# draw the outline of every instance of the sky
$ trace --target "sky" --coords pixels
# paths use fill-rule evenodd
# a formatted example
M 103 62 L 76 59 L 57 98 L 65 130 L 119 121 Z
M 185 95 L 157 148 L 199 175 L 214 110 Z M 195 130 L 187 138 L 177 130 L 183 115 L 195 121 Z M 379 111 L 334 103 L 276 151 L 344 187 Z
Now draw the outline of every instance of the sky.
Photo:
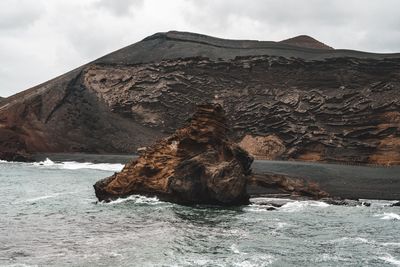
M 175 30 L 195 32 L 223 38 L 277 41 L 303 34 L 309 35 L 335 48 L 343 48 L 375 52 L 400 52 L 400 0 L 206 0 L 0 0 L 0 96 L 6 97 L 29 88 L 66 72 L 113 51 L 138 41 L 157 32 Z

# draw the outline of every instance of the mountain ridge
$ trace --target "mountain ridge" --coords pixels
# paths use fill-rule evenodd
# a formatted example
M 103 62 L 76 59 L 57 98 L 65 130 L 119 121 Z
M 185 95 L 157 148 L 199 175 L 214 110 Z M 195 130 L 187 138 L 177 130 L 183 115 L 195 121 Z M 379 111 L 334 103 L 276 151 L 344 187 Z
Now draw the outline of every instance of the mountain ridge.
M 99 153 L 134 153 L 136 149 L 150 144 L 181 126 L 193 111 L 195 104 L 210 102 L 220 103 L 231 114 L 230 119 L 235 122 L 232 137 L 258 158 L 306 160 L 358 164 L 400 164 L 399 111 L 400 54 L 375 54 L 356 51 L 303 48 L 271 41 L 228 40 L 197 34 L 191 34 L 173 31 L 150 36 L 137 43 L 108 54 L 60 76 L 3 100 L 0 104 L 0 158 L 9 159 L 21 155 L 28 157 L 31 153 L 72 152 Z

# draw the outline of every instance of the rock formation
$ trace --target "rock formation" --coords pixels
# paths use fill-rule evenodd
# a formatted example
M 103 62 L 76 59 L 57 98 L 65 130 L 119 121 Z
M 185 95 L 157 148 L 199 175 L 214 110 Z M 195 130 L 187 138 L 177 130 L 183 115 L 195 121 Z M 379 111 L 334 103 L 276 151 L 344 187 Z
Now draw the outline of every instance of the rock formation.
M 155 34 L 137 43 L 117 51 L 45 83 L 3 100 L 0 104 L 0 151 L 6 151 L 17 156 L 24 153 L 51 152 L 122 153 L 134 153 L 138 148 L 147 146 L 159 138 L 167 136 L 183 125 L 198 103 L 215 102 L 222 105 L 234 125 L 230 137 L 257 158 L 289 160 L 303 160 L 360 164 L 368 163 L 385 165 L 400 164 L 400 54 L 374 54 L 348 50 L 307 48 L 301 40 L 313 43 L 308 39 L 296 38 L 294 42 L 269 42 L 226 40 L 191 33 L 169 32 Z
M 247 190 L 248 193 L 253 196 L 272 195 L 278 195 L 285 194 L 291 197 L 305 197 L 315 199 L 327 198 L 331 195 L 321 189 L 318 183 L 311 181 L 306 181 L 305 179 L 293 177 L 286 175 L 274 173 L 263 173 L 261 174 L 253 174 L 248 177 Z
M 145 150 L 139 158 L 126 165 L 121 172 L 98 182 L 94 186 L 97 198 L 106 201 L 134 194 L 156 195 L 161 199 L 183 204 L 218 204 L 222 205 L 245 204 L 250 200 L 246 192 L 247 177 L 250 173 L 250 167 L 253 160 L 243 149 L 227 139 L 227 127 L 224 112 L 221 105 L 207 105 L 200 105 L 187 126 L 176 131 L 173 135 L 158 142 Z

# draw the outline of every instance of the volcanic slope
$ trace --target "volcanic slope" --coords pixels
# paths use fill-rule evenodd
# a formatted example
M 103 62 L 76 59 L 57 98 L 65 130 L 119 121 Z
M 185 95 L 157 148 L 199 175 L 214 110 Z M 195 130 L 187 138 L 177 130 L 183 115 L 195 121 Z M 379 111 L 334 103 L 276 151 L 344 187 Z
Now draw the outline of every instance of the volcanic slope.
M 156 33 L 141 41 L 100 58 L 54 79 L 3 100 L 0 104 L 0 158 L 12 160 L 40 152 L 133 153 L 140 147 L 145 146 L 181 127 L 199 103 L 216 102 L 223 106 L 234 127 L 230 136 L 257 158 L 272 159 L 289 159 L 334 162 L 384 164 L 400 164 L 400 54 L 377 54 L 348 50 L 336 50 L 308 38 L 297 38 L 293 44 L 285 40 L 281 42 L 237 40 L 226 40 L 198 34 L 183 32 Z

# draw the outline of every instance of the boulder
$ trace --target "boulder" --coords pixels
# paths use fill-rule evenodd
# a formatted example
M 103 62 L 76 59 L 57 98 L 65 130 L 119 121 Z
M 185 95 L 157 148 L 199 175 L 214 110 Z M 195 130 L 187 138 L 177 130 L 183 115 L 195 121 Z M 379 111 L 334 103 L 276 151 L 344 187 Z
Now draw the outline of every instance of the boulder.
M 122 171 L 97 182 L 94 186 L 97 198 L 101 201 L 109 201 L 121 197 L 126 197 L 133 194 L 140 194 L 148 196 L 156 196 L 162 200 L 188 205 L 193 204 L 239 205 L 249 203 L 249 196 L 246 191 L 247 180 L 251 172 L 250 167 L 254 159 L 245 151 L 227 137 L 228 128 L 224 111 L 219 104 L 206 104 L 197 106 L 197 110 L 188 123 L 186 127 L 179 129 L 172 135 L 157 142 L 143 151 L 139 158 L 125 165 Z

